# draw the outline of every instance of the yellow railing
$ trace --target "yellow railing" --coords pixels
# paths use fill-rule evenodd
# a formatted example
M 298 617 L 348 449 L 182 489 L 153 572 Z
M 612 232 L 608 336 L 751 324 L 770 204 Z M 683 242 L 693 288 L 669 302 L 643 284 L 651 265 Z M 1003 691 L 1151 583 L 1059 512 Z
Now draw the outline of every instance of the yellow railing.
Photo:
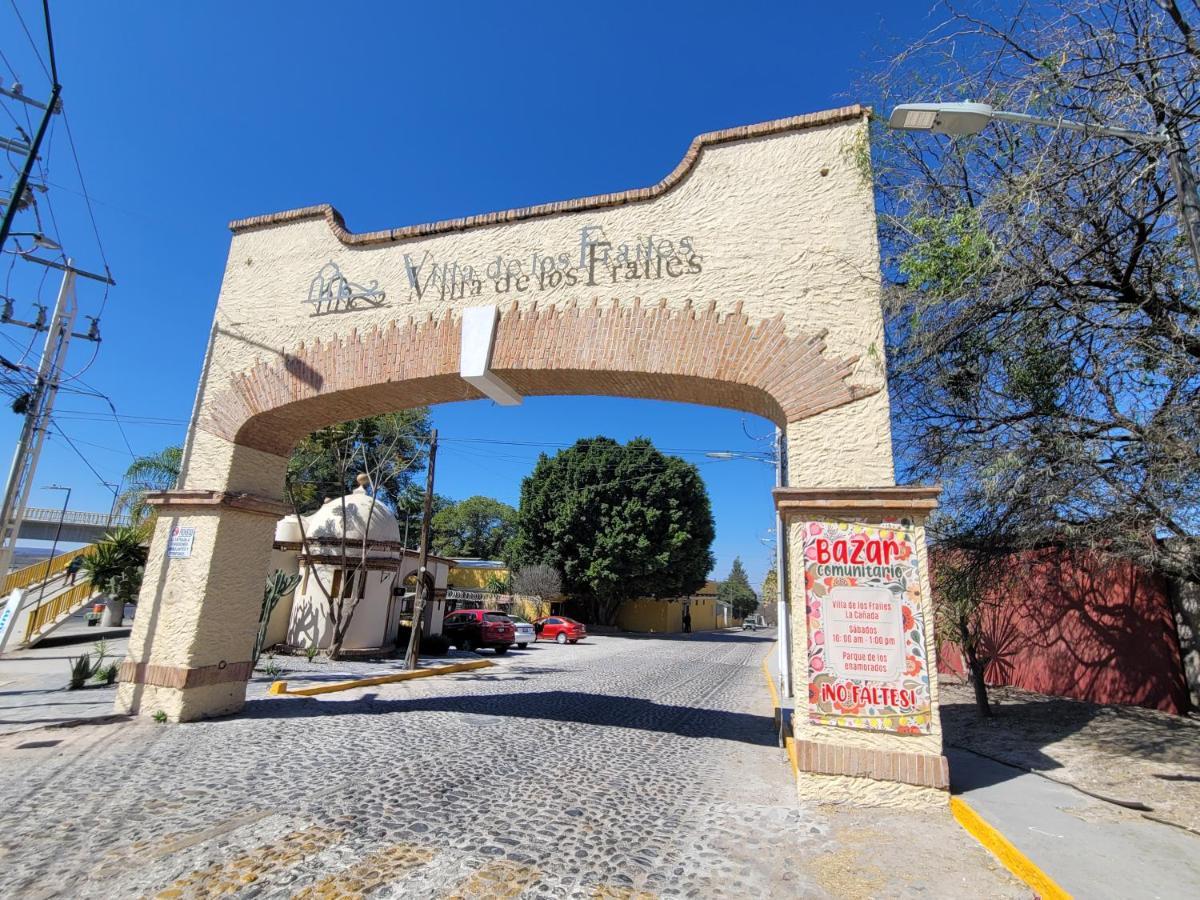
M 40 561 L 11 573 L 5 578 L 0 589 L 0 595 L 7 596 L 14 589 L 27 587 L 32 584 L 64 571 L 72 559 L 91 552 L 95 545 L 90 544 L 83 547 L 63 553 L 51 559 L 48 574 L 46 561 Z
M 27 618 L 24 641 L 28 641 L 45 626 L 53 623 L 62 616 L 71 612 L 89 598 L 93 590 L 92 584 L 85 581 L 46 601 L 30 612 Z

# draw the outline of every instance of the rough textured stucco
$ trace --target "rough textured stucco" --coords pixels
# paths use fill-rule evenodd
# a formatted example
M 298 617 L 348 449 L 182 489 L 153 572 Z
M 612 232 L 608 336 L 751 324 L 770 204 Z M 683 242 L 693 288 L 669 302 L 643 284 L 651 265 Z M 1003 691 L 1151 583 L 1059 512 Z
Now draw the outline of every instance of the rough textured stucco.
M 903 808 L 945 808 L 948 801 L 947 793 L 942 790 L 868 778 L 843 776 L 831 776 L 800 772 L 797 783 L 799 797 L 802 803 L 843 803 L 852 805 Z
M 877 252 L 871 194 L 845 149 L 862 138 L 863 123 L 852 121 L 715 146 L 704 151 L 687 174 L 657 199 L 608 209 L 586 210 L 363 248 L 345 246 L 323 217 L 244 231 L 234 236 L 222 289 L 200 417 L 202 422 L 221 413 L 214 404 L 234 380 L 262 365 L 293 364 L 298 347 L 328 346 L 395 325 L 454 322 L 455 309 L 494 302 L 506 311 L 515 299 L 521 309 L 602 306 L 664 305 L 675 313 L 712 307 L 718 319 L 741 313 L 752 327 L 781 315 L 785 332 L 799 341 L 824 334 L 825 358 L 854 361 L 847 383 L 874 398 L 819 415 L 820 424 L 795 431 L 793 472 L 813 466 L 823 449 L 840 448 L 824 464 L 837 483 L 891 483 L 891 454 L 883 371 Z M 444 299 L 429 291 L 421 299 L 409 288 L 405 258 L 484 267 L 498 255 L 530 264 L 532 254 L 567 253 L 577 266 L 582 228 L 599 226 L 615 246 L 650 236 L 678 242 L 686 237 L 704 261 L 700 275 L 496 294 L 488 283 L 481 297 Z M 386 307 L 315 316 L 305 300 L 311 278 L 331 259 L 352 282 L 376 282 L 389 293 Z M 450 370 L 442 383 L 379 388 L 370 399 L 347 397 L 339 408 L 350 418 L 381 399 L 392 406 L 479 396 Z M 295 368 L 298 380 L 320 385 L 337 373 Z M 595 390 L 597 386 L 563 381 L 563 391 Z M 197 486 L 200 475 L 189 460 L 187 486 Z M 401 344 L 390 350 L 401 357 L 410 349 Z M 215 464 L 205 480 L 219 476 Z
M 737 406 L 787 423 L 791 482 L 812 485 L 888 485 L 893 481 L 873 197 L 850 152 L 866 135 L 864 110 L 851 108 L 706 137 L 696 143 L 675 172 L 655 189 L 364 237 L 349 236 L 334 213 L 310 210 L 240 222 L 232 239 L 179 487 L 281 497 L 286 451 L 300 435 L 325 424 L 383 410 L 478 396 L 457 374 L 458 316 L 464 307 L 495 304 L 502 309 L 495 364 L 516 386 L 537 393 L 611 393 Z M 130 660 L 179 667 L 210 667 L 248 657 L 271 547 L 272 520 L 225 509 L 203 513 L 165 514 L 154 539 Z M 627 269 L 586 283 L 580 265 L 582 235 L 633 248 L 651 238 L 658 254 L 685 256 L 697 266 L 652 278 L 626 279 Z M 332 261 L 349 281 L 385 290 L 386 304 L 318 315 L 307 299 L 313 278 Z M 209 685 L 175 691 L 184 696 L 165 707 L 167 688 L 124 685 L 121 694 L 125 707 L 153 712 L 134 695 L 148 690 L 171 716 L 193 717 L 230 709 L 229 687 Z M 417 265 L 422 281 L 434 265 L 472 266 L 480 277 L 479 296 L 446 294 L 434 284 L 415 292 L 408 277 Z M 165 562 L 165 530 L 172 523 L 198 526 L 197 545 L 191 560 Z M 533 275 L 535 253 L 577 270 L 575 285 Z M 519 259 L 529 282 L 483 278 L 497 257 L 506 266 Z M 370 353 L 337 351 L 370 346 Z

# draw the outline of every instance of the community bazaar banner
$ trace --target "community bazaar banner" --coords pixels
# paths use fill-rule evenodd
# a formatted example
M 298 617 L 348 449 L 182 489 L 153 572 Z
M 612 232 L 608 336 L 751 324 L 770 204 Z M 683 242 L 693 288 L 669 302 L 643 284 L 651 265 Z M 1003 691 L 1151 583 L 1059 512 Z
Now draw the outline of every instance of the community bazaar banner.
M 928 662 L 925 650 L 924 619 L 917 557 L 911 530 L 903 524 L 806 523 L 803 545 L 804 549 L 809 671 L 809 717 L 810 723 L 909 734 L 929 733 L 932 721 Z

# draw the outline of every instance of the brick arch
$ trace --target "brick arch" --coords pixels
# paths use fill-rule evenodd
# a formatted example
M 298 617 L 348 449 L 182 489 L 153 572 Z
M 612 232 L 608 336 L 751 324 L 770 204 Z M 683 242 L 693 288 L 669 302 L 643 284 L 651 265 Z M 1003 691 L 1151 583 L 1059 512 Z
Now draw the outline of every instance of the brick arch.
M 515 303 L 500 315 L 491 368 L 522 395 L 605 395 L 677 401 L 739 409 L 782 423 L 797 421 L 877 392 L 882 386 L 864 388 L 848 383 L 856 360 L 827 356 L 822 334 L 787 335 L 781 315 L 753 323 L 740 311 L 721 315 L 711 303 L 701 310 L 635 303 L 631 305 L 520 307 Z M 370 332 L 310 343 L 231 378 L 225 390 L 205 405 L 197 426 L 239 444 L 283 456 L 305 435 L 328 424 L 402 408 L 471 399 L 484 396 L 459 377 L 460 319 L 448 313 L 443 318 L 391 323 Z

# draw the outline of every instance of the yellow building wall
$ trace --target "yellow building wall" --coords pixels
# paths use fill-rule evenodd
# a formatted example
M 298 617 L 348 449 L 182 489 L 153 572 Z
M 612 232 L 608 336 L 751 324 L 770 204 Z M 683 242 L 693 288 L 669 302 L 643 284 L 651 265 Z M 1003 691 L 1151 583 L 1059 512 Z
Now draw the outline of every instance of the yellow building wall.
M 715 602 L 711 597 L 691 601 L 690 607 L 693 631 L 710 631 L 717 629 Z
M 488 580 L 494 577 L 507 579 L 509 575 L 508 569 L 487 569 L 450 567 L 447 584 L 448 587 L 466 590 L 483 590 Z
M 624 602 L 619 608 L 617 615 L 617 627 L 625 631 L 643 633 L 683 633 L 683 616 L 684 602 L 677 600 L 672 601 L 647 599 Z M 689 601 L 693 632 L 716 630 L 725 627 L 724 621 L 718 621 L 718 604 L 713 596 L 699 596 Z M 729 622 L 731 626 L 740 624 L 740 620 L 736 620 L 731 617 Z
M 617 612 L 617 627 L 625 631 L 644 633 L 676 633 L 682 631 L 682 603 L 648 599 L 640 599 L 622 603 Z

